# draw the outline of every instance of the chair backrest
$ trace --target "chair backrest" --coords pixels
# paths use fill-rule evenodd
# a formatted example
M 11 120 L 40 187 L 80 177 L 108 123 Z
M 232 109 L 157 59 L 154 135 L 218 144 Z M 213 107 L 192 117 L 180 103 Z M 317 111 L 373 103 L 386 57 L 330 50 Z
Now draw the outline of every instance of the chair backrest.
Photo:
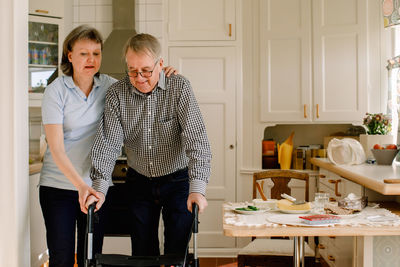
M 309 176 L 307 173 L 288 170 L 269 170 L 267 171 L 257 172 L 253 174 L 253 199 L 257 198 L 257 183 L 260 183 L 260 180 L 271 179 L 274 185 L 271 189 L 271 193 L 270 198 L 275 199 L 282 199 L 281 194 L 284 193 L 291 195 L 291 189 L 288 185 L 291 179 L 301 180 L 305 181 L 305 201 L 309 201 Z

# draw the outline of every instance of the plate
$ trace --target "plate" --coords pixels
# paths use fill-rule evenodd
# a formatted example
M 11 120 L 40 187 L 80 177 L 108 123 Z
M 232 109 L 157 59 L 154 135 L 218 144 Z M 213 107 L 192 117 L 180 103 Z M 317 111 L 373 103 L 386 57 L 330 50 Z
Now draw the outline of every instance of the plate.
M 319 224 L 313 225 L 305 223 L 302 222 L 302 219 L 299 218 L 299 215 L 291 214 L 284 214 L 286 215 L 280 214 L 282 215 L 276 215 L 268 216 L 267 219 L 269 222 L 274 223 L 287 225 L 298 226 L 315 227 L 319 227 L 330 226 L 334 225 L 334 223 L 324 224 Z
M 239 210 L 233 209 L 236 213 L 248 215 L 253 215 L 263 213 L 267 211 L 269 209 L 263 209 L 251 211 L 245 210 Z
M 312 209 L 308 210 L 286 210 L 278 209 L 280 212 L 288 214 L 305 214 L 310 212 L 311 210 Z
M 345 215 L 341 215 L 331 214 L 337 216 L 338 216 L 343 219 L 348 219 L 353 218 L 359 215 L 361 213 L 354 213 L 352 214 Z

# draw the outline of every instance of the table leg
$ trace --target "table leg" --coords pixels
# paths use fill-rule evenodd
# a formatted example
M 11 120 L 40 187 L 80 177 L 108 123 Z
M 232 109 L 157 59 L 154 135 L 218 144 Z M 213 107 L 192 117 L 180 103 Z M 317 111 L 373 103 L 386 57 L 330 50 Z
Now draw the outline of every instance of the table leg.
M 296 237 L 298 236 L 294 237 L 294 252 L 293 257 L 294 255 L 293 263 L 294 261 L 294 267 L 303 267 L 305 266 L 304 257 L 304 237 Z
M 301 260 L 301 266 L 303 267 L 305 266 L 305 262 L 304 255 L 305 253 L 304 248 L 305 250 L 304 245 L 304 241 L 305 243 L 304 238 L 305 240 L 304 236 L 300 236 L 302 237 L 299 237 L 299 243 L 300 249 L 299 249 Z

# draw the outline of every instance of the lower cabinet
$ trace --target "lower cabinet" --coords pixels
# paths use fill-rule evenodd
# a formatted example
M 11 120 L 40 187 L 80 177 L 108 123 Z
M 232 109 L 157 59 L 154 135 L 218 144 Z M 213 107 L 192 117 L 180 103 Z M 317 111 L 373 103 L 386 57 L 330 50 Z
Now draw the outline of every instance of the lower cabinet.
M 318 246 L 320 255 L 324 258 L 325 262 L 327 262 L 329 266 L 336 267 L 334 266 L 343 267 L 352 266 L 353 258 L 353 237 L 339 237 L 332 236 L 328 237 L 319 237 L 319 244 Z
M 353 262 L 353 257 L 354 237 L 344 237 L 330 236 L 328 237 L 319 237 L 319 244 L 318 246 L 321 257 L 332 267 L 337 266 L 343 267 L 352 266 Z M 345 197 L 350 193 L 352 193 L 361 196 L 363 192 L 361 186 L 338 175 L 324 169 L 320 169 L 319 187 L 318 190 L 329 194 L 329 198 L 331 202 L 334 202 Z
M 39 189 L 38 185 L 40 176 L 40 173 L 29 176 L 29 180 L 30 220 L 30 232 L 31 262 L 31 266 L 41 266 L 48 260 L 48 256 L 46 240 L 46 232 L 43 218 L 42 213 L 40 206 L 39 199 Z

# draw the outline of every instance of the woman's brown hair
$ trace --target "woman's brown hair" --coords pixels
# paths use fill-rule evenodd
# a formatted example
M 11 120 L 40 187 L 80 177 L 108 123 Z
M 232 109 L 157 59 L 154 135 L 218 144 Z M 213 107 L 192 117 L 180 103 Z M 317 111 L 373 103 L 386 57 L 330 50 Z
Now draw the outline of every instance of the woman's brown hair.
M 94 28 L 87 25 L 80 25 L 71 31 L 65 39 L 63 43 L 63 47 L 62 58 L 60 66 L 63 73 L 68 76 L 73 76 L 73 67 L 71 63 L 68 58 L 68 53 L 71 52 L 74 45 L 77 41 L 82 40 L 90 40 L 101 44 L 101 51 L 103 48 L 103 40 L 101 34 Z

